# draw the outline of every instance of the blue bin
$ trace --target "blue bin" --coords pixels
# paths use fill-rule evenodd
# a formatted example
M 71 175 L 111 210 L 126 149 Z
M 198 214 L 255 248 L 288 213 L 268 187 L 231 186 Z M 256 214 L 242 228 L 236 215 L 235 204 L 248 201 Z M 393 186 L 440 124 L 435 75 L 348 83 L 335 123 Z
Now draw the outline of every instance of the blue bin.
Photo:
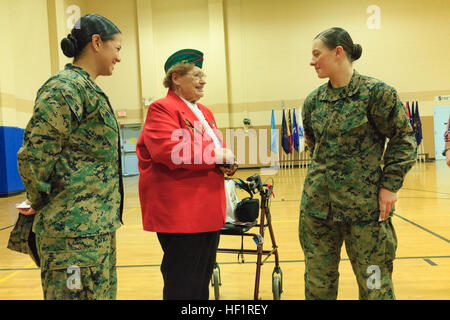
M 22 145 L 23 139 L 24 129 L 14 127 L 0 126 L 0 197 L 6 197 L 20 193 L 24 191 L 24 186 L 18 171 L 17 158 L 17 153 Z

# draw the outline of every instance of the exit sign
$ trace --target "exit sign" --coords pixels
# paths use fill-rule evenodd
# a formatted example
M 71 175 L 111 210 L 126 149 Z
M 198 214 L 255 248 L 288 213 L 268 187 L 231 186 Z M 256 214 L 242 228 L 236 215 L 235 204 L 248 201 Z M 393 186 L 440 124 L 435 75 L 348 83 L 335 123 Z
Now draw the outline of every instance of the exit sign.
M 435 101 L 450 101 L 450 95 L 446 95 L 444 96 L 435 96 Z

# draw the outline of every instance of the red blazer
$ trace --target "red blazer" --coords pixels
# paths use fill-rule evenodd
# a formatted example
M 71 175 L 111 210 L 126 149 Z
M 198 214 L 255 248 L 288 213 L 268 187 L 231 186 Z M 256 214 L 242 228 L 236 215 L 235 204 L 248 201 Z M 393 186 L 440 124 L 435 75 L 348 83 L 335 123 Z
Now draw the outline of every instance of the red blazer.
M 173 91 L 169 90 L 167 96 L 152 103 L 148 110 L 146 121 L 137 143 L 136 149 L 140 174 L 139 183 L 139 192 L 144 230 L 149 231 L 169 233 L 195 233 L 215 231 L 220 230 L 225 222 L 226 204 L 223 173 L 216 167 L 214 159 L 214 143 L 192 111 Z M 201 104 L 197 105 L 223 145 L 223 139 L 217 128 L 214 117 L 210 110 Z

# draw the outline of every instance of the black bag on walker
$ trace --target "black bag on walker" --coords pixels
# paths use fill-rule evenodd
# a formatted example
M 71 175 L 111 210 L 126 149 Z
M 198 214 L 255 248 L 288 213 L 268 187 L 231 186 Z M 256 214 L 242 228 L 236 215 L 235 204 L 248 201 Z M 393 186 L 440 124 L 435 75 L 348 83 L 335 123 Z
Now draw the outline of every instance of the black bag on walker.
M 235 216 L 238 222 L 252 222 L 256 220 L 258 218 L 259 214 L 259 199 L 255 198 L 245 198 L 239 202 L 238 203 L 235 210 Z

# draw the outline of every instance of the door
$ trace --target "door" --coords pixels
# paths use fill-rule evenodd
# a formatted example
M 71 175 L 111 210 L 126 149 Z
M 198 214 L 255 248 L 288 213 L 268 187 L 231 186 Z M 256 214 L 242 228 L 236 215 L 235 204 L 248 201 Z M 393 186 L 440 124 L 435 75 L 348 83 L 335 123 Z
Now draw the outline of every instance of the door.
M 433 109 L 434 131 L 435 151 L 435 160 L 442 160 L 446 158 L 442 154 L 445 145 L 444 138 L 444 133 L 446 129 L 449 118 L 450 110 L 450 106 L 434 106 Z
M 141 130 L 141 125 L 122 125 L 120 132 L 121 138 L 122 160 L 122 172 L 123 176 L 137 175 L 139 174 L 138 165 L 138 159 L 136 153 L 136 144 L 140 134 Z

